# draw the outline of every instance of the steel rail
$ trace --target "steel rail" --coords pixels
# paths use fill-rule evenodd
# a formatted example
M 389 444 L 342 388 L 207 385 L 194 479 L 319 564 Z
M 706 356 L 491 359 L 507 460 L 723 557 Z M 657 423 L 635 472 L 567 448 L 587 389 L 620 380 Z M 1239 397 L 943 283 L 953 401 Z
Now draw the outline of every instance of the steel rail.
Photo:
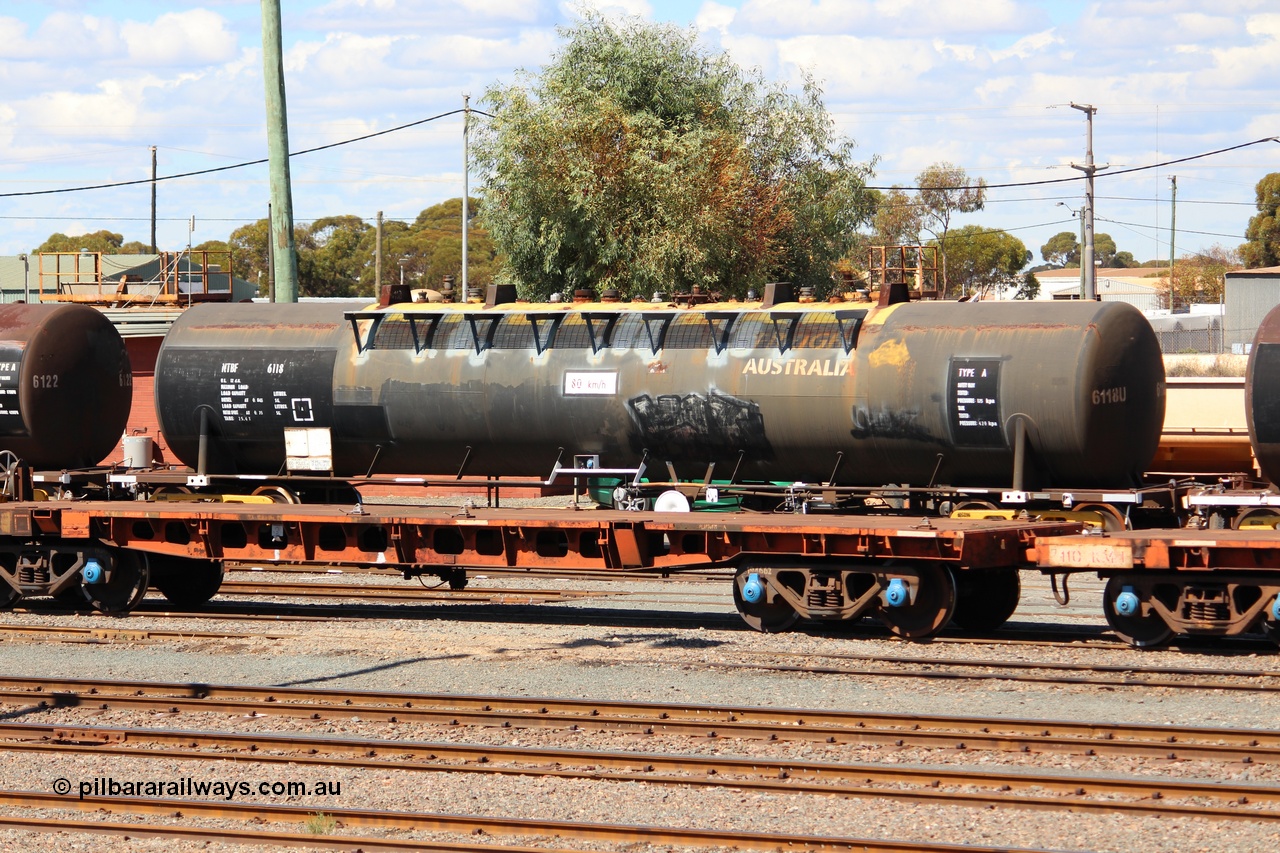
M 376 853 L 402 851 L 429 851 L 467 853 L 593 853 L 580 848 L 574 849 L 504 845 L 499 848 L 489 844 L 399 839 L 331 834 L 297 833 L 171 825 L 159 826 L 101 821 L 58 819 L 50 817 L 36 818 L 0 815 L 0 829 L 26 831 L 40 834 L 43 847 L 48 833 L 53 832 L 117 836 L 126 841 L 136 838 L 144 838 L 226 844 L 259 845 L 281 850 L 311 848 L 327 850 Z
M 439 618 L 445 614 L 450 620 L 495 624 L 525 624 L 532 620 L 542 624 L 606 624 L 616 627 L 685 627 L 746 632 L 750 630 L 734 611 L 714 612 L 649 614 L 626 609 L 593 607 L 591 602 L 510 600 L 501 602 L 453 602 L 446 607 L 446 602 L 409 601 L 379 604 L 301 603 L 256 602 L 249 600 L 230 602 L 213 601 L 199 608 L 181 609 L 161 598 L 149 597 L 128 615 L 110 617 L 113 622 L 135 618 L 215 619 L 220 620 L 340 622 L 366 620 L 420 621 L 425 618 Z M 84 615 L 83 611 L 70 610 L 51 600 L 24 601 L 12 611 L 44 616 L 67 614 Z M 545 609 L 543 604 L 559 604 L 576 609 Z
M 108 628 L 77 626 L 26 625 L 6 623 L 0 625 L 0 635 L 7 634 L 20 636 L 53 637 L 60 635 L 72 637 L 84 642 L 121 641 L 138 642 L 180 639 L 264 639 L 277 640 L 286 639 L 291 635 L 262 633 L 239 633 L 181 630 Z
M 324 814 L 347 826 L 374 827 L 473 834 L 479 831 L 495 835 L 561 837 L 626 844 L 648 843 L 774 851 L 855 851 L 859 853 L 917 851 L 999 853 L 1012 848 L 907 841 L 890 841 L 778 833 L 715 830 L 507 818 L 465 815 L 333 808 L 324 807 Z M 176 811 L 184 816 L 279 822 L 305 822 L 317 810 L 297 806 L 129 797 L 60 797 L 40 792 L 0 790 L 0 804 L 18 808 L 116 812 L 173 816 Z M 330 842 L 342 836 L 312 836 Z
M 1167 802 L 1168 798 L 1211 799 L 1238 805 L 1280 804 L 1280 787 L 1145 777 L 1129 778 L 963 769 L 700 755 L 338 738 L 319 736 L 0 723 L 0 752 L 73 753 L 119 757 L 209 760 L 369 769 L 548 777 L 698 787 L 725 787 L 773 794 L 790 793 L 984 807 L 991 806 L 1188 817 L 1280 821 L 1280 812 L 1183 806 Z M 1098 795 L 1119 795 L 1150 802 L 1079 799 Z M 997 789 L 987 793 L 934 790 L 943 786 Z M 1029 796 L 1015 791 L 1048 791 L 1072 798 Z M 914 786 L 915 790 L 869 787 L 902 784 Z M 237 752 L 205 752 L 213 747 Z
M 355 599 L 389 601 L 480 603 L 541 603 L 627 595 L 625 591 L 596 591 L 493 589 L 440 590 L 403 586 L 309 583 L 287 583 L 224 581 L 217 592 L 218 596 L 257 596 Z
M 611 571 L 607 578 L 601 578 L 600 572 L 536 567 L 517 568 L 485 567 L 477 570 L 474 576 L 495 577 L 529 577 L 578 580 L 611 583 L 622 581 L 705 584 L 710 583 L 731 584 L 734 575 L 733 570 L 694 570 L 665 574 L 621 570 Z M 372 574 L 385 576 L 396 573 L 392 570 L 377 567 L 338 565 L 323 567 L 307 564 L 272 563 L 268 565 L 229 561 L 225 564 L 227 572 L 264 573 L 348 574 Z
M 1119 665 L 1021 661 L 985 659 L 962 659 L 853 653 L 757 652 L 738 652 L 736 656 L 758 658 L 814 658 L 932 666 L 942 665 L 972 667 L 983 667 L 1064 672 L 1081 671 L 1085 672 L 1149 674 L 1254 678 L 1265 677 L 1280 679 L 1280 670 L 1249 670 L 1203 667 L 1176 667 Z
M 842 675 L 885 678 L 913 678 L 926 680 L 987 681 L 1086 686 L 1244 692 L 1259 693 L 1280 692 L 1280 680 L 1273 684 L 1220 681 L 1182 681 L 1166 679 L 1131 678 L 1099 676 L 1065 676 L 1055 672 L 1043 675 L 1024 673 L 977 673 L 941 668 L 945 666 L 995 668 L 1003 666 L 1012 669 L 1057 669 L 1051 665 L 1042 667 L 1035 664 L 934 660 L 920 660 L 918 665 L 932 668 L 921 670 L 903 670 L 830 666 L 721 662 L 702 662 L 694 665 L 710 669 L 722 668 L 822 675 Z M 1280 678 L 1277 673 L 1233 673 L 1237 678 Z M 880 658 L 868 656 L 866 660 L 880 662 Z M 1136 671 L 1118 666 L 1115 671 Z
M 9 705 L 43 708 L 137 708 L 164 712 L 191 711 L 305 717 L 315 719 L 360 717 L 364 720 L 449 725 L 607 730 L 771 740 L 925 746 L 952 749 L 1053 752 L 1092 755 L 1134 755 L 1166 758 L 1280 762 L 1280 731 L 1115 723 L 981 718 L 800 709 L 424 694 L 147 682 L 35 678 L 0 676 L 0 699 Z

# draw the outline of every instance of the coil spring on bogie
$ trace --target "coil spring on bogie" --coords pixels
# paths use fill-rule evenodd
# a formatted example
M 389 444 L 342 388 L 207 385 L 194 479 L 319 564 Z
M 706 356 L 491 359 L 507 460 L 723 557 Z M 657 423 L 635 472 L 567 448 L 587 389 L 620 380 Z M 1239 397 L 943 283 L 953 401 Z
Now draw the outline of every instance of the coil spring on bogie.
M 1189 620 L 1197 622 L 1225 622 L 1230 620 L 1230 609 L 1228 605 L 1218 602 L 1199 601 L 1189 603 L 1186 608 L 1186 616 Z
M 47 565 L 39 564 L 24 564 L 18 566 L 17 571 L 17 575 L 19 583 L 26 584 L 47 584 L 51 579 L 50 569 Z
M 842 604 L 842 595 L 839 590 L 823 589 L 816 589 L 810 591 L 807 596 L 807 603 L 810 608 L 839 608 Z
M 1186 593 L 1186 600 L 1183 610 L 1185 619 L 1196 622 L 1228 622 L 1231 617 L 1231 610 L 1226 591 L 1222 589 L 1208 588 L 1189 588 Z

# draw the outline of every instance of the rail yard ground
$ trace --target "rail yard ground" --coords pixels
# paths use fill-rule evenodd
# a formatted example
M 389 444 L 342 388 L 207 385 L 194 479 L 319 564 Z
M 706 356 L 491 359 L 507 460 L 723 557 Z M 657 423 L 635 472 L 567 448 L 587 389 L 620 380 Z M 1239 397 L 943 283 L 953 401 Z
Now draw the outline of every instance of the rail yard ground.
M 975 733 L 933 747 L 912 736 L 909 722 L 901 738 L 790 739 L 623 728 L 481 724 L 473 720 L 386 719 L 385 713 L 268 714 L 265 700 L 228 711 L 125 707 L 81 690 L 76 705 L 0 687 L 2 722 L 55 725 L 78 750 L 54 753 L 10 751 L 14 735 L 0 733 L 0 814 L 130 824 L 129 850 L 257 850 L 228 833 L 243 829 L 293 833 L 335 850 L 345 836 L 552 848 L 629 851 L 726 848 L 722 843 L 684 847 L 638 835 L 573 839 L 568 829 L 444 831 L 355 826 L 354 809 L 611 825 L 693 828 L 733 833 L 760 850 L 764 833 L 899 841 L 907 848 L 939 845 L 1126 852 L 1271 850 L 1280 832 L 1280 806 L 1264 801 L 1280 792 L 1280 765 L 1265 757 L 1180 757 L 1187 735 L 1155 754 L 1085 748 L 986 748 Z M 728 582 L 590 581 L 549 577 L 475 577 L 466 592 L 490 589 L 499 603 L 371 603 L 300 597 L 219 596 L 210 617 L 169 616 L 157 595 L 129 618 L 66 614 L 38 605 L 5 615 L 5 626 L 99 629 L 85 636 L 3 635 L 6 676 L 464 695 L 802 709 L 987 719 L 993 732 L 1013 720 L 1146 724 L 1274 730 L 1280 660 L 1262 643 L 1188 644 L 1157 652 L 1138 652 L 1109 641 L 1101 613 L 1101 582 L 1078 578 L 1068 608 L 1055 606 L 1044 578 L 1024 571 L 1023 603 L 1008 625 L 987 641 L 950 633 L 927 645 L 894 641 L 870 624 L 836 635 L 806 630 L 767 636 L 745 629 L 735 613 Z M 364 764 L 322 763 L 306 748 L 206 746 L 193 751 L 235 755 L 215 761 L 165 748 L 147 753 L 141 729 L 302 735 L 361 740 Z M 842 795 L 769 788 L 722 770 L 720 780 L 693 761 L 736 756 L 767 762 L 866 764 L 866 779 Z M 21 806 L 9 791 L 51 793 L 58 778 L 72 785 L 65 804 L 77 807 L 82 784 L 179 784 L 178 796 L 151 796 L 154 803 L 187 802 L 155 816 L 90 801 L 88 812 Z M 407 756 L 405 741 L 579 751 L 581 759 L 528 759 L 524 775 L 504 773 L 510 759 L 438 756 L 431 771 L 375 763 Z M 100 849 L 113 841 L 63 830 L 57 836 L 0 828 L 0 849 Z M 639 777 L 612 778 L 600 752 L 687 756 L 691 769 L 684 774 L 639 766 Z M 370 584 L 370 575 L 234 572 L 228 581 Z M 914 769 L 978 771 L 993 783 L 883 781 L 882 771 Z M 221 841 L 142 838 L 140 830 L 181 824 L 224 831 Z M 1052 774 L 1067 787 L 1003 790 L 998 774 Z M 1175 781 L 1243 785 L 1253 795 L 1179 795 Z M 198 799 L 259 807 L 256 819 L 197 812 Z M 1091 790 L 1105 779 L 1145 779 L 1152 793 L 1128 795 Z M 340 794 L 272 794 L 273 785 L 339 783 Z M 995 794 L 995 805 L 944 801 L 945 795 Z M 230 797 L 189 793 L 196 782 L 223 783 Z M 267 806 L 293 806 L 299 820 L 276 824 Z M 1166 814 L 1133 813 L 1132 804 L 1174 806 Z M 532 594 L 554 588 L 577 592 L 551 601 Z M 91 732 L 106 729 L 133 731 L 115 740 Z

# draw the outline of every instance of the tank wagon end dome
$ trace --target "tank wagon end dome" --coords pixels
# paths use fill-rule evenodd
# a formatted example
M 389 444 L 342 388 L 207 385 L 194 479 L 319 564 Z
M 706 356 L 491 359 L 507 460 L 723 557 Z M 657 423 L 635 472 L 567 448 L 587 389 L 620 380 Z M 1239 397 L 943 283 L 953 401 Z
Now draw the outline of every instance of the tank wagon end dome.
M 13 304 L 0 307 L 0 449 L 10 450 L 32 468 L 74 468 L 94 466 L 113 452 L 126 428 L 132 400 L 132 373 L 125 343 L 111 322 L 98 309 L 74 304 Z

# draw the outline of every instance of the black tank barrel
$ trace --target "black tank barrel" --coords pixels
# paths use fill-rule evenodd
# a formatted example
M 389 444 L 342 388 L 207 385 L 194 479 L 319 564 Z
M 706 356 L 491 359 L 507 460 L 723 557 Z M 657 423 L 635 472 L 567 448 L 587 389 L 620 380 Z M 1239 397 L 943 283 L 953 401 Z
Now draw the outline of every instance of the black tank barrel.
M 132 373 L 124 341 L 109 320 L 99 310 L 75 304 L 0 304 L 0 449 L 11 451 L 32 468 L 78 468 L 96 465 L 108 457 L 119 443 L 127 423 L 132 401 Z
M 1262 475 L 1272 484 L 1280 484 L 1280 307 L 1272 309 L 1265 317 L 1259 327 L 1250 350 L 1246 375 L 1245 394 L 1246 420 L 1255 457 Z
M 209 473 L 276 474 L 285 464 L 284 429 L 317 426 L 330 430 L 335 474 L 453 474 L 468 457 L 468 474 L 546 477 L 558 458 L 586 456 L 605 469 L 633 466 L 647 450 L 652 463 L 671 463 L 681 477 L 701 479 L 711 463 L 721 478 L 736 470 L 743 480 L 836 481 L 845 485 L 939 484 L 1007 487 L 1013 482 L 1018 433 L 1025 439 L 1018 466 L 1023 488 L 1134 486 L 1155 454 L 1164 417 L 1164 365 L 1155 335 L 1138 310 L 1122 303 L 906 303 L 885 307 L 848 303 L 718 304 L 684 308 L 637 303 L 465 305 L 413 304 L 353 313 L 327 305 L 201 305 L 184 312 L 167 337 L 156 367 L 156 407 L 170 448 L 188 465 L 196 465 L 202 412 L 206 412 Z

